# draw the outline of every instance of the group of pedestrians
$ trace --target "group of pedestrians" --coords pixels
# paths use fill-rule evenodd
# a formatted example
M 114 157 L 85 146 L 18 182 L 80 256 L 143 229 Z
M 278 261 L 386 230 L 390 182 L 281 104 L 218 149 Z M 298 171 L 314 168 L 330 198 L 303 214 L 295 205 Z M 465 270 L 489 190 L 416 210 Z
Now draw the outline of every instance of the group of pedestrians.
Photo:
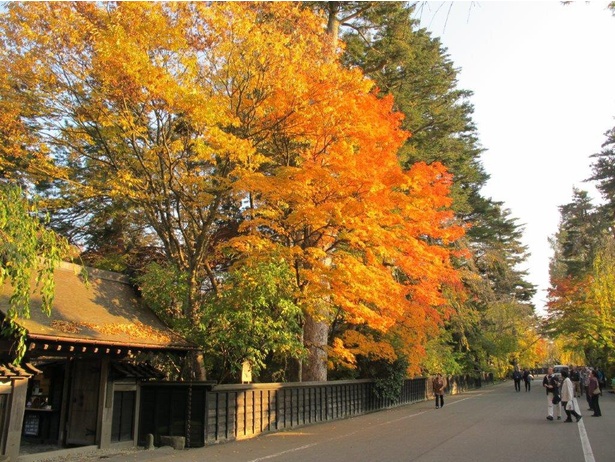
M 582 377 L 580 373 L 576 368 L 562 369 L 561 374 L 561 378 L 554 374 L 553 367 L 549 367 L 548 371 L 543 380 L 543 386 L 546 390 L 547 400 L 547 419 L 551 421 L 555 418 L 561 421 L 562 414 L 561 409 L 563 408 L 567 417 L 565 422 L 573 422 L 572 417 L 576 417 L 576 422 L 580 421 L 582 417 L 576 398 L 581 396 L 581 391 Z M 601 417 L 601 412 L 599 401 L 601 390 L 598 372 L 594 369 L 590 369 L 588 377 L 583 387 L 586 393 L 586 397 L 589 407 L 588 411 L 593 411 L 592 417 Z
M 529 369 L 524 369 L 522 373 L 517 367 L 513 372 L 513 379 L 515 387 L 515 391 L 520 392 L 521 390 L 521 381 L 523 380 L 526 392 L 531 391 L 531 383 L 534 378 Z

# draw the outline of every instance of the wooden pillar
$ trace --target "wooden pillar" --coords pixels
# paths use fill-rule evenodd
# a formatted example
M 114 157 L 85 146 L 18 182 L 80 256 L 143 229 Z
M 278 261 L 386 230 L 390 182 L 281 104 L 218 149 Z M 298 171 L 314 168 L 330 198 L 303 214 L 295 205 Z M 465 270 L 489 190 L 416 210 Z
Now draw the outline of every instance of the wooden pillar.
M 16 461 L 19 455 L 23 422 L 27 393 L 28 377 L 16 377 L 11 378 L 12 384 L 12 391 L 9 400 L 8 422 L 5 442 L 4 455 L 7 456 L 9 461 Z
M 134 416 L 133 439 L 133 446 L 136 447 L 138 446 L 138 441 L 140 430 L 140 413 L 141 391 L 141 381 L 138 381 L 136 385 L 135 402 Z
M 104 356 L 101 361 L 100 383 L 99 388 L 98 410 L 96 443 L 100 449 L 110 448 L 111 440 L 111 431 L 113 415 L 113 384 L 109 382 L 109 368 L 110 360 L 109 356 Z
M 62 394 L 60 412 L 58 439 L 58 447 L 65 447 L 66 437 L 66 432 L 67 418 L 69 406 L 69 389 L 72 378 L 71 373 L 71 360 L 67 358 L 65 362 Z
M 8 432 L 8 428 L 10 404 L 10 400 L 12 393 L 12 383 L 10 379 L 0 379 L 0 459 L 1 461 L 4 454 L 6 436 Z

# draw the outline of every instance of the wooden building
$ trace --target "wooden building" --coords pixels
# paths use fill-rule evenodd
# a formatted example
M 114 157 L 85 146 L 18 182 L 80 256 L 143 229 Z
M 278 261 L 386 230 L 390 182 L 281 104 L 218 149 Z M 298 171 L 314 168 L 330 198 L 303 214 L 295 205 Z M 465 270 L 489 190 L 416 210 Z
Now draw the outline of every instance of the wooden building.
M 31 302 L 31 319 L 18 321 L 27 333 L 27 355 L 19 368 L 10 365 L 12 345 L 8 339 L 0 340 L 0 459 L 16 460 L 21 445 L 46 444 L 60 448 L 95 445 L 102 449 L 116 443 L 135 445 L 137 441 L 141 382 L 163 378 L 151 365 L 134 363 L 135 356 L 144 352 L 185 354 L 196 347 L 169 330 L 154 313 L 145 306 L 124 275 L 86 268 L 71 264 L 63 264 L 55 270 L 55 296 L 51 316 L 42 313 L 40 296 L 34 290 Z M 0 295 L 0 317 L 6 315 L 12 288 L 5 284 Z

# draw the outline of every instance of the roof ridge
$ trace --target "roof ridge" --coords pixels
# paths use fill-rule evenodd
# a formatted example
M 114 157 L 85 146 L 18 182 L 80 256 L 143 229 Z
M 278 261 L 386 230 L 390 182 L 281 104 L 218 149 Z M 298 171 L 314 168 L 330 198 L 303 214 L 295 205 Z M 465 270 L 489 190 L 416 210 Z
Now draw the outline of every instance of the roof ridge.
M 130 285 L 131 282 L 129 277 L 121 273 L 114 272 L 81 265 L 63 261 L 57 267 L 57 269 L 73 271 L 76 275 L 85 272 L 89 278 L 94 277 L 98 279 L 110 280 L 111 281 L 118 282 Z

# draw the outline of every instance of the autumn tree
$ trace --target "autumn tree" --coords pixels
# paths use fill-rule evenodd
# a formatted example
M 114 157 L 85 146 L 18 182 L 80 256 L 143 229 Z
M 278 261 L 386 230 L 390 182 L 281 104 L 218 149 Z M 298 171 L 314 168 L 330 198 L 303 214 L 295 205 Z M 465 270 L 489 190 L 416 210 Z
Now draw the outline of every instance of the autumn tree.
M 615 339 L 613 335 L 614 321 L 613 301 L 615 297 L 615 288 L 613 279 L 615 260 L 615 247 L 612 236 L 606 235 L 597 249 L 592 264 L 592 269 L 581 277 L 569 277 L 553 281 L 549 293 L 548 314 L 549 312 L 548 326 L 555 337 L 566 338 L 564 350 L 580 352 L 587 362 L 604 368 L 613 361 L 612 354 Z
M 452 193 L 454 211 L 462 217 L 469 218 L 476 206 L 471 201 L 483 200 L 479 191 L 488 179 L 479 158 L 483 150 L 478 144 L 476 128 L 472 119 L 473 107 L 469 101 L 473 92 L 457 88 L 457 70 L 440 41 L 420 26 L 412 16 L 416 5 L 402 2 L 322 2 L 319 7 L 325 10 L 328 16 L 331 31 L 337 30 L 346 45 L 342 59 L 346 66 L 359 68 L 374 81 L 381 95 L 394 95 L 394 108 L 405 115 L 401 126 L 412 134 L 397 153 L 403 167 L 408 168 L 415 162 L 440 162 L 453 174 Z
M 100 219 L 127 217 L 139 234 L 155 243 L 187 287 L 178 314 L 187 321 L 186 333 L 197 337 L 205 323 L 205 307 L 212 297 L 223 297 L 221 279 L 229 264 L 281 253 L 294 272 L 296 302 L 305 315 L 304 342 L 316 352 L 308 363 L 315 366 L 303 379 L 324 379 L 322 350 L 326 351 L 326 340 L 310 338 L 309 322 L 329 324 L 339 320 L 384 332 L 401 320 L 418 333 L 439 320 L 442 284 L 456 281 L 447 246 L 461 235 L 448 210 L 450 177 L 440 165 L 418 164 L 405 174 L 396 162 L 396 151 L 408 134 L 401 130 L 390 98 L 378 99 L 360 72 L 340 67 L 336 52 L 322 30 L 322 19 L 292 4 L 262 3 L 165 4 L 125 3 L 10 3 L 0 21 L 5 53 L 0 57 L 8 84 L 7 96 L 21 109 L 20 122 L 30 130 L 36 152 L 47 153 L 66 171 L 47 190 L 65 217 L 79 216 L 74 225 L 85 229 Z
M 447 291 L 447 303 L 454 313 L 445 329 L 440 330 L 426 343 L 428 357 L 433 358 L 446 358 L 446 368 L 431 359 L 426 359 L 425 370 L 471 371 L 490 367 L 498 350 L 502 355 L 502 363 L 506 363 L 517 346 L 516 341 L 512 350 L 492 348 L 492 342 L 482 336 L 488 332 L 489 320 L 485 319 L 490 303 L 503 306 L 513 303 L 518 314 L 517 322 L 536 324 L 530 304 L 534 288 L 525 281 L 527 274 L 517 268 L 527 259 L 527 251 L 519 244 L 522 228 L 503 212 L 500 204 L 482 196 L 480 191 L 488 178 L 479 158 L 482 152 L 472 118 L 471 91 L 458 89 L 456 68 L 438 38 L 433 37 L 412 18 L 416 4 L 399 2 L 307 2 L 308 6 L 315 8 L 327 16 L 329 33 L 338 33 L 345 44 L 343 61 L 347 67 L 358 67 L 377 84 L 381 95 L 393 94 L 395 108 L 405 114 L 402 126 L 412 134 L 398 152 L 399 161 L 405 169 L 417 162 L 441 162 L 452 175 L 451 193 L 456 219 L 470 225 L 463 243 L 474 251 L 469 261 L 462 259 L 457 262 L 469 296 L 451 290 Z
M 590 361 L 606 366 L 612 364 L 614 359 L 613 351 L 615 347 L 615 239 L 608 234 L 604 239 L 594 259 L 592 275 L 588 289 L 589 304 L 591 309 L 584 321 L 585 328 L 582 332 L 586 335 L 586 349 L 592 352 L 586 355 Z
M 56 184 L 62 204 L 74 212 L 76 204 L 91 204 L 93 212 L 82 217 L 86 223 L 97 216 L 97 209 L 123 202 L 145 220 L 147 233 L 155 237 L 167 258 L 187 277 L 188 290 L 181 314 L 197 326 L 205 293 L 217 291 L 216 269 L 221 259 L 216 246 L 234 231 L 246 192 L 241 179 L 261 166 L 266 159 L 258 146 L 273 142 L 277 125 L 309 103 L 306 72 L 316 73 L 330 52 L 324 49 L 318 22 L 311 16 L 290 5 L 256 4 L 175 4 L 107 3 L 41 4 L 10 4 L 2 19 L 2 33 L 7 51 L 1 59 L 18 96 L 27 95 L 37 110 L 23 116 L 31 126 L 38 142 L 68 170 L 69 181 Z
M 593 156 L 591 181 L 595 181 L 605 203 L 596 206 L 586 191 L 574 189 L 572 201 L 560 207 L 560 223 L 558 231 L 551 241 L 553 252 L 550 267 L 550 281 L 547 328 L 553 337 L 563 336 L 567 339 L 565 348 L 583 356 L 590 363 L 605 367 L 611 362 L 613 313 L 612 308 L 613 286 L 611 281 L 614 261 L 612 228 L 613 224 L 613 175 L 612 162 L 614 137 L 612 129 L 606 133 L 607 140 L 603 143 L 601 152 Z
M 298 285 L 308 305 L 323 309 L 311 315 L 332 326 L 332 361 L 344 360 L 353 365 L 357 354 L 396 358 L 386 333 L 398 332 L 404 335 L 404 349 L 420 357 L 421 344 L 447 314 L 441 286 L 457 283 L 457 275 L 451 265 L 447 244 L 457 239 L 463 231 L 450 223 L 447 177 L 444 170 L 418 163 L 408 174 L 403 172 L 396 161 L 395 152 L 386 148 L 392 137 L 384 130 L 373 130 L 374 124 L 357 123 L 363 111 L 353 112 L 343 112 L 351 115 L 361 142 L 351 143 L 350 137 L 341 144 L 332 141 L 330 149 L 301 158 L 302 168 L 284 168 L 285 173 L 274 178 L 258 177 L 254 180 L 252 191 L 260 190 L 253 219 L 245 224 L 251 232 L 234 241 L 235 247 L 255 258 L 272 248 L 279 250 L 280 244 L 294 263 Z M 379 100 L 365 92 L 364 97 L 373 107 Z M 328 131 L 335 138 L 336 123 Z
M 49 156 L 49 149 L 35 136 L 37 125 L 34 116 L 39 108 L 36 101 L 31 98 L 31 93 L 19 87 L 8 72 L 2 71 L 0 75 L 0 179 L 9 180 L 17 184 L 26 185 L 39 181 L 45 181 L 52 177 L 57 177 L 63 175 Z M 2 37 L 4 50 L 8 45 L 6 37 Z
M 471 240 L 472 257 L 468 259 L 464 279 L 468 294 L 467 298 L 456 304 L 456 314 L 452 319 L 450 325 L 453 340 L 451 344 L 460 356 L 460 360 L 466 370 L 487 369 L 495 364 L 497 373 L 503 373 L 511 364 L 520 360 L 526 350 L 538 341 L 537 322 L 531 302 L 535 289 L 525 279 L 526 273 L 521 266 L 527 257 L 527 248 L 521 243 L 522 229 L 501 203 L 485 202 L 489 206 L 482 209 L 481 220 L 477 220 Z
M 495 349 L 487 336 L 492 322 L 486 318 L 490 312 L 513 304 L 516 323 L 531 324 L 534 320 L 530 304 L 534 289 L 523 279 L 528 275 L 518 268 L 527 259 L 527 250 L 520 243 L 522 228 L 502 210 L 502 205 L 482 196 L 480 190 L 488 179 L 479 157 L 482 152 L 472 117 L 471 92 L 457 87 L 457 71 L 439 40 L 433 37 L 412 19 L 413 8 L 400 3 L 388 2 L 376 5 L 364 21 L 347 31 L 349 63 L 362 66 L 383 91 L 394 94 L 396 107 L 405 114 L 404 125 L 413 135 L 400 151 L 400 162 L 407 167 L 418 161 L 443 163 L 452 175 L 452 206 L 457 219 L 470 225 L 463 243 L 473 250 L 471 257 L 458 262 L 465 281 L 466 295 L 449 291 L 449 303 L 454 309 L 454 314 L 447 326 L 430 344 L 437 356 L 450 358 L 448 369 L 470 371 L 489 367 L 499 355 L 505 363 L 518 345 L 512 341 L 512 349 Z
M 272 241 L 287 248 L 297 270 L 297 284 L 312 310 L 306 310 L 306 332 L 315 336 L 305 342 L 317 359 L 308 363 L 313 369 L 304 372 L 306 377 L 321 378 L 326 374 L 327 336 L 333 362 L 355 363 L 357 353 L 390 358 L 395 357 L 390 340 L 382 337 L 394 332 L 405 332 L 404 349 L 419 357 L 423 340 L 442 320 L 442 286 L 458 282 L 450 261 L 450 244 L 463 233 L 454 223 L 449 200 L 450 177 L 439 163 L 428 166 L 420 162 L 404 173 L 395 154 L 408 135 L 399 130 L 399 115 L 392 113 L 391 98 L 378 98 L 370 92 L 372 82 L 354 78 L 357 72 L 338 69 L 333 74 L 321 74 L 322 84 L 313 86 L 313 94 L 333 109 L 327 114 L 305 110 L 301 117 L 310 117 L 310 126 L 323 127 L 303 137 L 303 146 L 278 145 L 283 148 L 275 177 L 256 174 L 250 183 L 253 217 L 243 225 L 248 234 L 233 243 L 244 251 L 270 247 Z M 288 125 L 295 133 L 303 127 L 293 117 Z M 332 90 L 341 86 L 354 97 L 349 99 Z

